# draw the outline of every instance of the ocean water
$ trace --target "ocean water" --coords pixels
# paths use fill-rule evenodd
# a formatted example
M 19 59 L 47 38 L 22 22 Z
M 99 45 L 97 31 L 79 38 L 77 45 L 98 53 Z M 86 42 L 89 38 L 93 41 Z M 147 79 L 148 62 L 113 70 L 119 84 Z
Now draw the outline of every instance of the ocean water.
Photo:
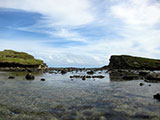
M 160 120 L 160 101 L 153 98 L 153 95 L 160 92 L 160 83 L 147 83 L 140 79 L 136 80 L 124 81 L 120 81 L 112 79 L 109 74 L 104 71 L 97 71 L 96 75 L 103 75 L 106 77 L 102 79 L 95 78 L 97 79 L 90 79 L 83 80 L 80 78 L 76 78 L 70 79 L 70 75 L 85 75 L 85 72 L 74 73 L 69 72 L 63 75 L 60 74 L 40 73 L 35 74 L 35 80 L 25 80 L 25 72 L 2 72 L 1 70 L 0 75 L 0 120 L 153 120 Z M 8 79 L 9 76 L 15 76 L 15 79 Z M 45 78 L 47 81 L 41 81 L 41 78 Z M 143 87 L 139 85 L 140 83 L 144 83 Z

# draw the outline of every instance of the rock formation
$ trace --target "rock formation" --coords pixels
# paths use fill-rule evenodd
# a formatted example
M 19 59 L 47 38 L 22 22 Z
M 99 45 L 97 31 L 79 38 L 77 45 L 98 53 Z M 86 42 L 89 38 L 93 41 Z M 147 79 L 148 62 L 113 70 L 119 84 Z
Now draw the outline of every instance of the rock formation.
M 42 60 L 36 59 L 31 55 L 27 53 L 23 52 L 18 52 L 11 50 L 3 50 L 5 51 L 0 51 L 0 68 L 3 69 L 19 69 L 23 68 L 27 69 L 28 68 L 43 69 L 47 68 L 47 66 Z
M 160 70 L 160 60 L 152 59 L 147 58 L 137 57 L 126 55 L 115 55 L 111 56 L 109 65 L 109 69 L 129 69 L 144 70 L 142 69 L 147 70 Z

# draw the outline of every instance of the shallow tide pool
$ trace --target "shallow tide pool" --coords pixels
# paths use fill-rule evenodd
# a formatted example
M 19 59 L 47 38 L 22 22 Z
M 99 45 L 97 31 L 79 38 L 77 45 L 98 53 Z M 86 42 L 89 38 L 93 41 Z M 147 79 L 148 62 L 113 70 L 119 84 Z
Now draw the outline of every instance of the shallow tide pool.
M 160 120 L 160 101 L 153 99 L 153 95 L 160 92 L 160 83 L 147 83 L 142 80 L 122 81 L 111 80 L 109 74 L 102 71 L 103 72 L 99 74 L 106 76 L 102 79 L 87 79 L 83 81 L 82 79 L 70 79 L 70 75 L 82 75 L 86 74 L 82 72 L 76 73 L 72 73 L 70 72 L 64 75 L 58 74 L 40 73 L 35 75 L 35 80 L 25 80 L 25 73 L 19 72 L 0 72 L 0 120 L 64 120 L 153 120 Z M 15 79 L 8 79 L 9 76 L 15 76 Z M 45 78 L 47 81 L 41 81 L 40 78 Z M 142 86 L 138 85 L 142 82 L 144 85 Z

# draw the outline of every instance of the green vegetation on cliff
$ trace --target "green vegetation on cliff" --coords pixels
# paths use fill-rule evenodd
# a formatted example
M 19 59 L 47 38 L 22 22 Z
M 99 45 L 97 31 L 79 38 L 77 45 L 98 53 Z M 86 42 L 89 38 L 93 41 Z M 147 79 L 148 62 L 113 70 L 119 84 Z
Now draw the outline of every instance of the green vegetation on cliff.
M 24 52 L 18 52 L 11 50 L 3 50 L 5 51 L 0 51 L 0 64 L 6 63 L 9 64 L 13 64 L 28 65 L 39 65 L 43 63 L 43 62 L 42 60 L 34 59 L 34 58 L 33 56 L 28 54 Z
M 112 69 L 141 69 L 156 70 L 160 70 L 160 60 L 147 58 L 139 57 L 132 56 L 126 55 L 113 55 L 112 57 L 111 55 L 109 67 Z

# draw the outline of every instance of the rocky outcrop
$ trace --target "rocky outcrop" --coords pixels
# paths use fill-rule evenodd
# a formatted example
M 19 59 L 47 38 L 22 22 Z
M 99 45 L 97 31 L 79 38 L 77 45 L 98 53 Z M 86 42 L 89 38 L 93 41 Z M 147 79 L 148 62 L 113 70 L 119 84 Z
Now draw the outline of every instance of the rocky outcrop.
M 149 82 L 160 82 L 160 73 L 151 73 L 147 75 L 146 76 L 145 78 L 147 79 L 144 81 Z
M 125 55 L 115 55 L 111 56 L 109 65 L 109 69 L 129 69 L 144 70 L 160 70 L 160 60 L 146 58 L 138 57 L 131 56 Z
M 42 60 L 36 59 L 31 55 L 27 53 L 23 52 L 18 52 L 11 50 L 3 50 L 5 51 L 0 51 L 0 69 L 3 70 L 16 70 L 20 69 L 19 70 L 35 68 L 33 69 L 46 69 L 47 67 L 47 66 Z

